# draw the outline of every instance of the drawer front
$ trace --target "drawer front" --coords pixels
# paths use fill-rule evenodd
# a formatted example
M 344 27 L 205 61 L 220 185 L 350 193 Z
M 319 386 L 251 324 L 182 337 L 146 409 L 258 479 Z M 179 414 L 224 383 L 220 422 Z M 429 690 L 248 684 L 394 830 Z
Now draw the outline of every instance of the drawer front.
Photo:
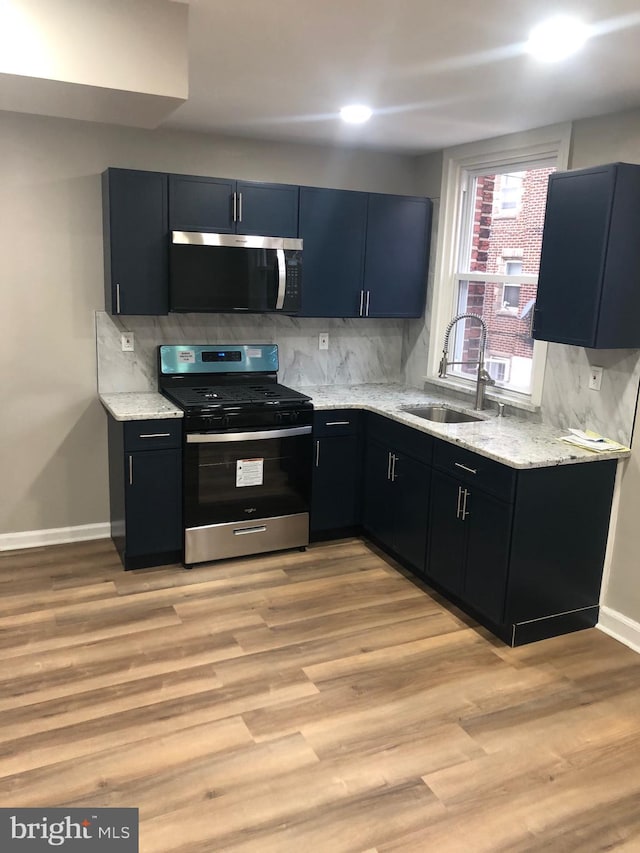
M 124 449 L 128 452 L 143 450 L 150 450 L 170 448 L 180 448 L 182 443 L 182 419 L 176 418 L 172 419 L 129 421 L 124 423 Z
M 360 418 L 360 412 L 356 410 L 346 409 L 334 409 L 336 410 L 318 411 L 314 412 L 314 419 L 313 423 L 314 435 L 318 436 L 347 435 L 356 433 L 358 431 Z
M 493 460 L 484 457 L 470 451 L 442 441 L 436 441 L 433 460 L 433 466 L 467 484 L 474 485 L 502 500 L 507 501 L 513 500 L 517 474 L 516 470 Z
M 367 437 L 371 438 L 388 447 L 391 451 L 407 455 L 427 464 L 431 464 L 434 441 L 433 437 L 416 429 L 399 423 L 389 418 L 371 413 L 367 417 Z

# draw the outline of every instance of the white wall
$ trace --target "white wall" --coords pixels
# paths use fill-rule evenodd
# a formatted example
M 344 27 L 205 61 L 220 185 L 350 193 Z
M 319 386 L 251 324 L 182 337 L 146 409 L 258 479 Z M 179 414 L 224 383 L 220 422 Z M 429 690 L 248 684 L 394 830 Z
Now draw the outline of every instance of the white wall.
M 104 308 L 100 174 L 108 165 L 385 192 L 414 193 L 413 160 L 399 156 L 315 146 L 273 144 L 166 131 L 151 131 L 9 113 L 3 113 L 0 137 L 0 197 L 2 248 L 0 255 L 0 353 L 3 416 L 0 420 L 0 534 L 104 522 L 108 520 L 108 487 L 105 413 L 97 400 L 94 312 Z

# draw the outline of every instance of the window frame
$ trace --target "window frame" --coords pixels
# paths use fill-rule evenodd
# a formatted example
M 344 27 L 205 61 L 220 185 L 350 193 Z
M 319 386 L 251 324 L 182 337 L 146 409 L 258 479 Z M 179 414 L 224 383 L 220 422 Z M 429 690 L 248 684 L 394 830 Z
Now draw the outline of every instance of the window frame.
M 438 372 L 445 330 L 452 317 L 456 315 L 457 282 L 461 280 L 505 283 L 505 276 L 486 273 L 458 273 L 458 258 L 465 247 L 461 246 L 463 198 L 467 188 L 467 175 L 486 174 L 504 169 L 519 171 L 518 166 L 553 161 L 558 172 L 568 168 L 572 123 L 564 123 L 536 130 L 459 146 L 444 150 L 438 234 L 437 238 L 429 347 L 427 381 L 473 394 L 475 384 L 472 380 L 459 377 L 438 378 Z M 528 409 L 538 408 L 541 402 L 547 349 L 546 342 L 534 341 L 531 387 L 529 394 L 504 389 L 488 388 L 488 395 L 509 401 Z M 514 276 L 514 283 L 521 283 L 524 278 L 536 282 L 537 276 Z

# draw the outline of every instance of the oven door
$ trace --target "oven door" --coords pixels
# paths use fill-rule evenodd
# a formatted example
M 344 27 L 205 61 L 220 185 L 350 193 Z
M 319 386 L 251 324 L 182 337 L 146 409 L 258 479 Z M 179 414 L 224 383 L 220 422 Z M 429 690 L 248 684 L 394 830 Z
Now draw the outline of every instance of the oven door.
M 295 427 L 241 432 L 209 433 L 188 433 L 186 437 L 184 470 L 185 563 L 190 564 L 227 557 L 308 545 L 308 527 L 312 458 L 312 426 Z

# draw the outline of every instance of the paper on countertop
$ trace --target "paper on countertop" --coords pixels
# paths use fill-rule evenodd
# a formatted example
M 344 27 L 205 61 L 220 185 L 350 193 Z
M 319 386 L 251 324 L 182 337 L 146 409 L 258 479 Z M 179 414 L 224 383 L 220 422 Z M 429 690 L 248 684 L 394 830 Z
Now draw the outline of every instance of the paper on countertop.
M 597 452 L 603 452 L 629 450 L 629 448 L 611 439 L 606 438 L 590 430 L 582 430 L 569 428 L 570 435 L 560 437 L 560 440 L 570 443 L 577 446 Z

